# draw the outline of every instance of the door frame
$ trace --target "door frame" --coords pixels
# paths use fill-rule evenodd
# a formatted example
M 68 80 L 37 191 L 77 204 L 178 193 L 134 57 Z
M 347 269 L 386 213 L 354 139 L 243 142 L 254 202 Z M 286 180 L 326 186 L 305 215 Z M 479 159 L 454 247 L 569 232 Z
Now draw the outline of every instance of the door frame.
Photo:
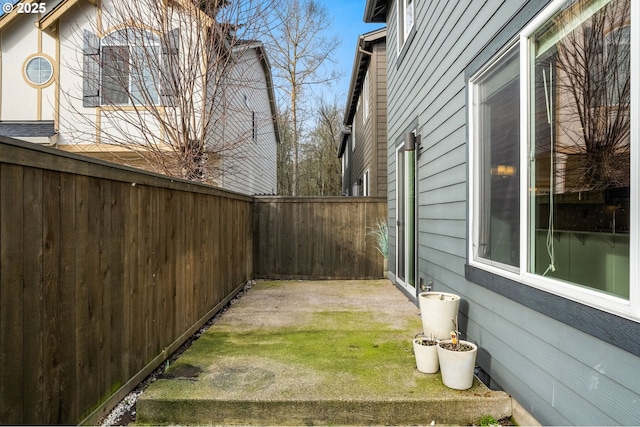
M 417 207 L 416 182 L 417 170 L 416 151 L 404 151 L 405 143 L 403 139 L 396 147 L 395 151 L 396 169 L 395 173 L 396 181 L 396 237 L 395 242 L 396 246 L 395 257 L 396 272 L 395 277 L 396 283 L 410 295 L 416 298 L 417 292 L 416 280 L 417 274 L 417 252 L 416 248 L 417 242 Z M 399 218 L 401 212 L 404 218 Z M 401 207 L 401 197 L 403 202 Z M 413 173 L 410 172 L 413 167 Z

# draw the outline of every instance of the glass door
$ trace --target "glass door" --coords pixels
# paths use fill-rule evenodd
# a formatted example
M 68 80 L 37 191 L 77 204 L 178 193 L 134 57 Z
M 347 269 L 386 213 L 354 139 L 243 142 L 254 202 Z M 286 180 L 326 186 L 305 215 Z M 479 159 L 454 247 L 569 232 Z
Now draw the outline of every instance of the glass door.
M 404 142 L 396 152 L 396 163 L 397 201 L 396 210 L 397 214 L 396 253 L 396 279 L 399 284 L 407 289 L 411 294 L 415 295 L 415 184 L 415 151 L 404 151 Z

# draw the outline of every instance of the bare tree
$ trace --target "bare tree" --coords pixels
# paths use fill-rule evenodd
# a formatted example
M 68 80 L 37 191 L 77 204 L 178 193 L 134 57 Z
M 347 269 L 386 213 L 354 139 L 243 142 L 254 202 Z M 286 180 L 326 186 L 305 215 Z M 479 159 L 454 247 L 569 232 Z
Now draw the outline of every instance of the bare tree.
M 335 36 L 329 36 L 330 22 L 326 9 L 314 0 L 276 0 L 273 10 L 265 27 L 269 30 L 266 39 L 268 44 L 278 88 L 289 100 L 289 124 L 292 141 L 292 195 L 298 195 L 298 170 L 300 154 L 299 150 L 303 125 L 303 96 L 307 88 L 319 85 L 328 84 L 337 78 L 337 73 L 326 71 L 324 67 L 331 61 L 331 56 L 339 44 L 339 39 Z
M 239 147 L 255 138 L 257 117 L 247 107 L 247 89 L 257 89 L 256 76 L 246 72 L 252 68 L 237 66 L 250 58 L 244 54 L 253 48 L 257 27 L 269 6 L 268 2 L 255 0 L 188 0 L 184 2 L 167 2 L 152 0 L 112 0 L 99 2 L 100 13 L 82 28 L 82 59 L 78 61 L 82 72 L 82 101 L 72 89 L 62 94 L 68 99 L 68 112 L 62 114 L 61 121 L 76 142 L 85 142 L 92 136 L 101 147 L 114 147 L 110 155 L 125 163 L 131 163 L 170 175 L 196 181 L 214 183 L 225 168 L 230 167 L 227 160 L 239 155 Z M 267 112 L 260 123 L 273 126 L 273 117 Z M 237 117 L 247 117 L 240 125 Z
M 277 161 L 277 172 L 278 176 L 277 181 L 279 195 L 291 195 L 293 190 L 293 139 L 289 125 L 290 121 L 290 115 L 288 110 L 278 112 L 278 123 L 280 131 L 280 143 L 278 144 Z
M 342 123 L 342 113 L 336 100 L 331 104 L 327 104 L 324 100 L 320 100 L 316 112 L 316 122 L 305 143 L 301 145 L 301 156 L 299 168 L 299 194 L 306 196 L 339 196 L 342 190 L 341 181 L 341 164 L 337 154 Z

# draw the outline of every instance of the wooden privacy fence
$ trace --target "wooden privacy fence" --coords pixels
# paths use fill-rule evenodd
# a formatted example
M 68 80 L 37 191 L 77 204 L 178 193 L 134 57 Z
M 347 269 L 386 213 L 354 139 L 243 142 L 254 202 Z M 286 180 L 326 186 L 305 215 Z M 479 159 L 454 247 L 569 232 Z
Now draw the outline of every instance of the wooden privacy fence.
M 96 422 L 222 307 L 253 277 L 381 277 L 383 261 L 367 233 L 377 219 L 386 217 L 386 203 L 379 199 L 334 198 L 330 199 L 253 198 L 179 180 L 175 180 L 5 138 L 0 136 L 0 424 L 71 424 Z
M 252 275 L 252 198 L 138 172 L 25 144 L 13 143 L 0 138 L 0 424 L 73 424 L 96 421 L 166 358 L 235 294 Z
M 255 223 L 254 250 L 254 273 L 257 277 L 288 278 L 382 278 L 384 259 L 376 249 L 375 239 L 369 234 L 379 219 L 385 219 L 387 215 L 387 199 L 362 197 L 258 197 L 254 206 Z

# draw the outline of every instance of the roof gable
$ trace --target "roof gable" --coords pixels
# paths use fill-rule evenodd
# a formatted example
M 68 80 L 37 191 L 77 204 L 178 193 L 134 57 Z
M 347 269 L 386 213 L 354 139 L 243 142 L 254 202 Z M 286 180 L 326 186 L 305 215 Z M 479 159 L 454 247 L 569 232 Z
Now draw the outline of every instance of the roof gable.
M 370 23 L 386 23 L 386 18 L 388 6 L 388 0 L 366 0 L 364 16 L 364 21 Z

